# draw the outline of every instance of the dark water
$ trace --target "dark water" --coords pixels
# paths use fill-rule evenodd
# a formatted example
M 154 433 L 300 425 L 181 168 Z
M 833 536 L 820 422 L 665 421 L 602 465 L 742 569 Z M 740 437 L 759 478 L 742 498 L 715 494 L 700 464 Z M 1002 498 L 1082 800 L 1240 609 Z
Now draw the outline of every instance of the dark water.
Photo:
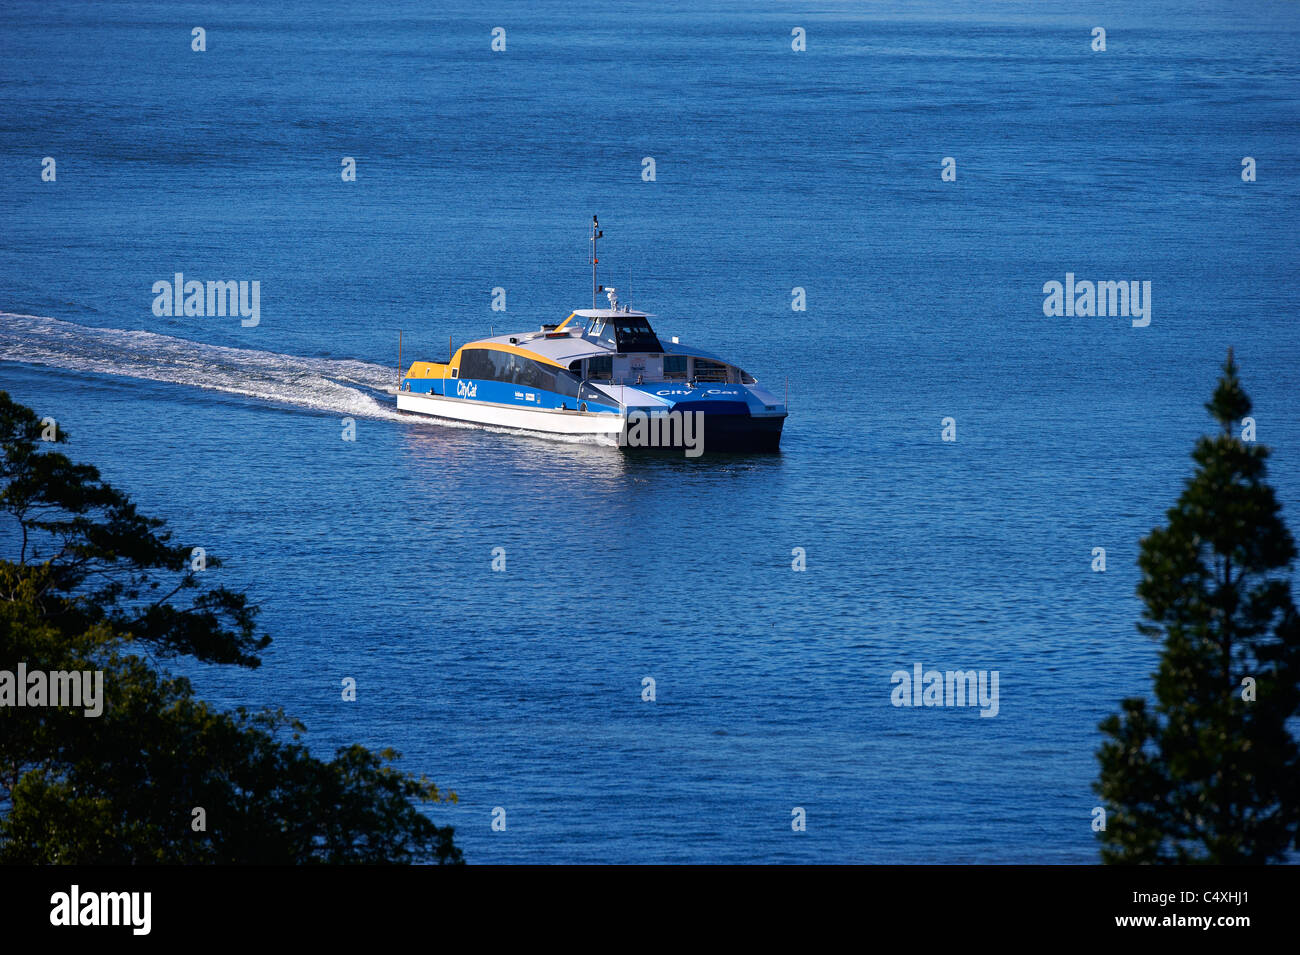
M 819 4 L 813 13 L 707 3 L 491 5 L 8 3 L 0 23 L 0 386 L 71 431 L 72 448 L 191 542 L 225 558 L 222 580 L 254 596 L 274 644 L 257 673 L 188 668 L 203 695 L 226 704 L 281 705 L 304 720 L 322 753 L 351 740 L 401 749 L 406 767 L 460 793 L 460 805 L 439 810 L 473 861 L 1093 861 L 1097 720 L 1147 685 L 1156 649 L 1134 631 L 1137 543 L 1176 497 L 1224 350 L 1234 345 L 1287 516 L 1300 514 L 1300 369 L 1294 283 L 1300 159 L 1300 9 L 1288 2 L 1085 4 L 1059 14 L 1038 3 Z M 406 358 L 441 358 L 447 343 L 556 320 L 590 301 L 587 226 L 594 211 L 606 230 L 601 277 L 659 316 L 656 330 L 728 355 L 780 394 L 788 375 L 792 411 L 779 457 L 628 459 L 614 449 L 434 424 L 397 415 L 387 401 L 401 328 Z M 1000 712 L 891 706 L 891 673 L 917 664 L 1000 672 Z M 179 270 L 194 278 L 261 281 L 261 320 L 154 317 L 151 284 Z M 1118 317 L 1044 317 L 1042 285 L 1066 274 L 1153 283 L 1149 327 Z M 490 311 L 493 287 L 508 289 L 507 314 Z M 207 28 L 207 53 L 189 50 L 194 25 Z M 807 52 L 790 51 L 791 27 L 807 29 Z M 357 158 L 357 181 L 340 180 L 341 157 Z M 43 156 L 57 159 L 57 182 L 40 181 Z M 958 441 L 939 440 L 943 417 L 957 419 Z M 1107 52 L 1088 49 L 1096 25 L 1107 28 Z M 339 699 L 346 676 L 359 681 L 356 704 Z M 794 806 L 807 809 L 807 832 L 790 831 Z M 790 310 L 793 287 L 807 289 L 807 312 Z M 958 180 L 941 182 L 940 161 L 957 159 Z M 1089 570 L 1096 546 L 1107 548 L 1107 572 Z M 1244 156 L 1258 161 L 1258 181 L 1241 181 Z M 496 25 L 507 28 L 507 51 L 489 49 Z M 496 806 L 507 809 L 507 831 L 489 830 Z M 494 547 L 506 548 L 507 571 L 490 570 Z M 791 571 L 793 548 L 806 548 L 807 571 Z M 346 416 L 357 419 L 357 441 L 340 440 Z M 656 680 L 657 702 L 640 700 L 645 676 Z

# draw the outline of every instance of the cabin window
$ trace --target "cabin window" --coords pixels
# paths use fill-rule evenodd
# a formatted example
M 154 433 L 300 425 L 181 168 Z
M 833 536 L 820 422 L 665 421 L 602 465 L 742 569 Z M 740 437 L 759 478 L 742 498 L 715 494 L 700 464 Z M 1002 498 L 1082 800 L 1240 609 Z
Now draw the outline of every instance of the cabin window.
M 462 353 L 461 370 L 466 378 L 515 384 L 523 387 L 552 392 L 571 397 L 577 396 L 579 382 L 576 376 L 564 369 L 509 352 L 493 349 L 467 349 Z
M 592 358 L 588 360 L 588 366 L 587 377 L 593 379 L 611 379 L 613 374 L 612 361 L 612 356 L 606 355 Z
M 463 377 L 482 380 L 498 380 L 496 370 L 492 358 L 492 353 L 486 349 L 467 349 L 462 352 L 460 367 Z
M 699 358 L 695 358 L 694 363 L 696 380 L 704 382 L 718 382 L 725 383 L 727 379 L 727 366 L 721 363 Z
M 614 407 L 618 406 L 618 402 L 615 398 L 605 394 L 589 384 L 582 387 L 581 399 L 585 402 L 598 403 L 604 405 Z
M 687 355 L 665 355 L 663 359 L 663 375 L 666 380 L 680 379 L 684 380 L 687 375 Z
M 627 316 L 619 316 L 612 321 L 616 334 L 616 346 L 619 352 L 662 352 L 662 347 L 646 318 Z

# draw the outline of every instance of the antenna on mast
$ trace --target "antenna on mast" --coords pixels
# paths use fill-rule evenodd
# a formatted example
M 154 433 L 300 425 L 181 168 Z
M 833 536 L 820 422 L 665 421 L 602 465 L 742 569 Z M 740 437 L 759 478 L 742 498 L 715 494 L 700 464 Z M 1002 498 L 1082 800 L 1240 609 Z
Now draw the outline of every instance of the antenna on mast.
M 593 292 L 592 307 L 594 310 L 597 306 L 597 299 L 598 293 L 601 289 L 597 282 L 597 266 L 598 262 L 597 251 L 597 240 L 603 236 L 603 231 L 599 230 L 597 216 L 593 214 L 592 232 L 591 236 L 592 248 L 592 274 Z

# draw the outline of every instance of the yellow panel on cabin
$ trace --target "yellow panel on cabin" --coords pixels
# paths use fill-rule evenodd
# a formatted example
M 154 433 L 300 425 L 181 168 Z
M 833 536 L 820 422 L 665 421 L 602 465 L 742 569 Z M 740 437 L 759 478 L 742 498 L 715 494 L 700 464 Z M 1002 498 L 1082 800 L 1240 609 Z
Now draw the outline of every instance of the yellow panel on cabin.
M 440 378 L 445 377 L 446 365 L 441 363 L 427 362 L 414 362 L 410 367 L 406 377 L 411 378 Z

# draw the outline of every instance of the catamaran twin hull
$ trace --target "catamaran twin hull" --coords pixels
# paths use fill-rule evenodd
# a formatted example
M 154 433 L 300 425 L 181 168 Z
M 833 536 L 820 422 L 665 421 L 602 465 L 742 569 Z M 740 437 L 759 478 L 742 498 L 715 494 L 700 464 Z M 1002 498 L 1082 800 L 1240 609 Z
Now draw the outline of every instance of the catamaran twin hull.
M 649 314 L 618 308 L 612 293 L 610 309 L 577 310 L 558 326 L 544 326 L 537 332 L 499 336 L 470 343 L 457 350 L 447 362 L 414 362 L 403 378 L 397 395 L 398 409 L 455 420 L 557 435 L 589 435 L 613 439 L 627 449 L 680 449 L 690 456 L 712 451 L 778 451 L 786 410 L 785 404 L 742 370 L 709 353 L 677 343 L 661 343 L 649 326 Z
M 708 395 L 670 407 L 639 407 L 617 411 L 581 411 L 571 407 L 531 408 L 478 400 L 402 391 L 397 396 L 398 409 L 442 418 L 546 434 L 606 438 L 629 450 L 678 450 L 691 458 L 708 451 L 777 452 L 785 415 L 723 409 L 725 405 L 739 405 L 737 392 Z
M 573 311 L 563 322 L 534 332 L 499 336 L 469 343 L 450 355 L 447 362 L 414 362 L 398 385 L 397 408 L 456 420 L 559 435 L 590 435 L 616 438 L 621 446 L 634 449 L 679 448 L 692 457 L 707 451 L 777 451 L 787 407 L 746 372 L 705 351 L 659 340 L 649 323 L 650 314 L 619 306 L 616 289 L 597 284 L 596 242 L 604 236 L 594 215 L 591 224 L 593 309 Z M 599 292 L 607 294 L 610 308 L 594 308 Z

